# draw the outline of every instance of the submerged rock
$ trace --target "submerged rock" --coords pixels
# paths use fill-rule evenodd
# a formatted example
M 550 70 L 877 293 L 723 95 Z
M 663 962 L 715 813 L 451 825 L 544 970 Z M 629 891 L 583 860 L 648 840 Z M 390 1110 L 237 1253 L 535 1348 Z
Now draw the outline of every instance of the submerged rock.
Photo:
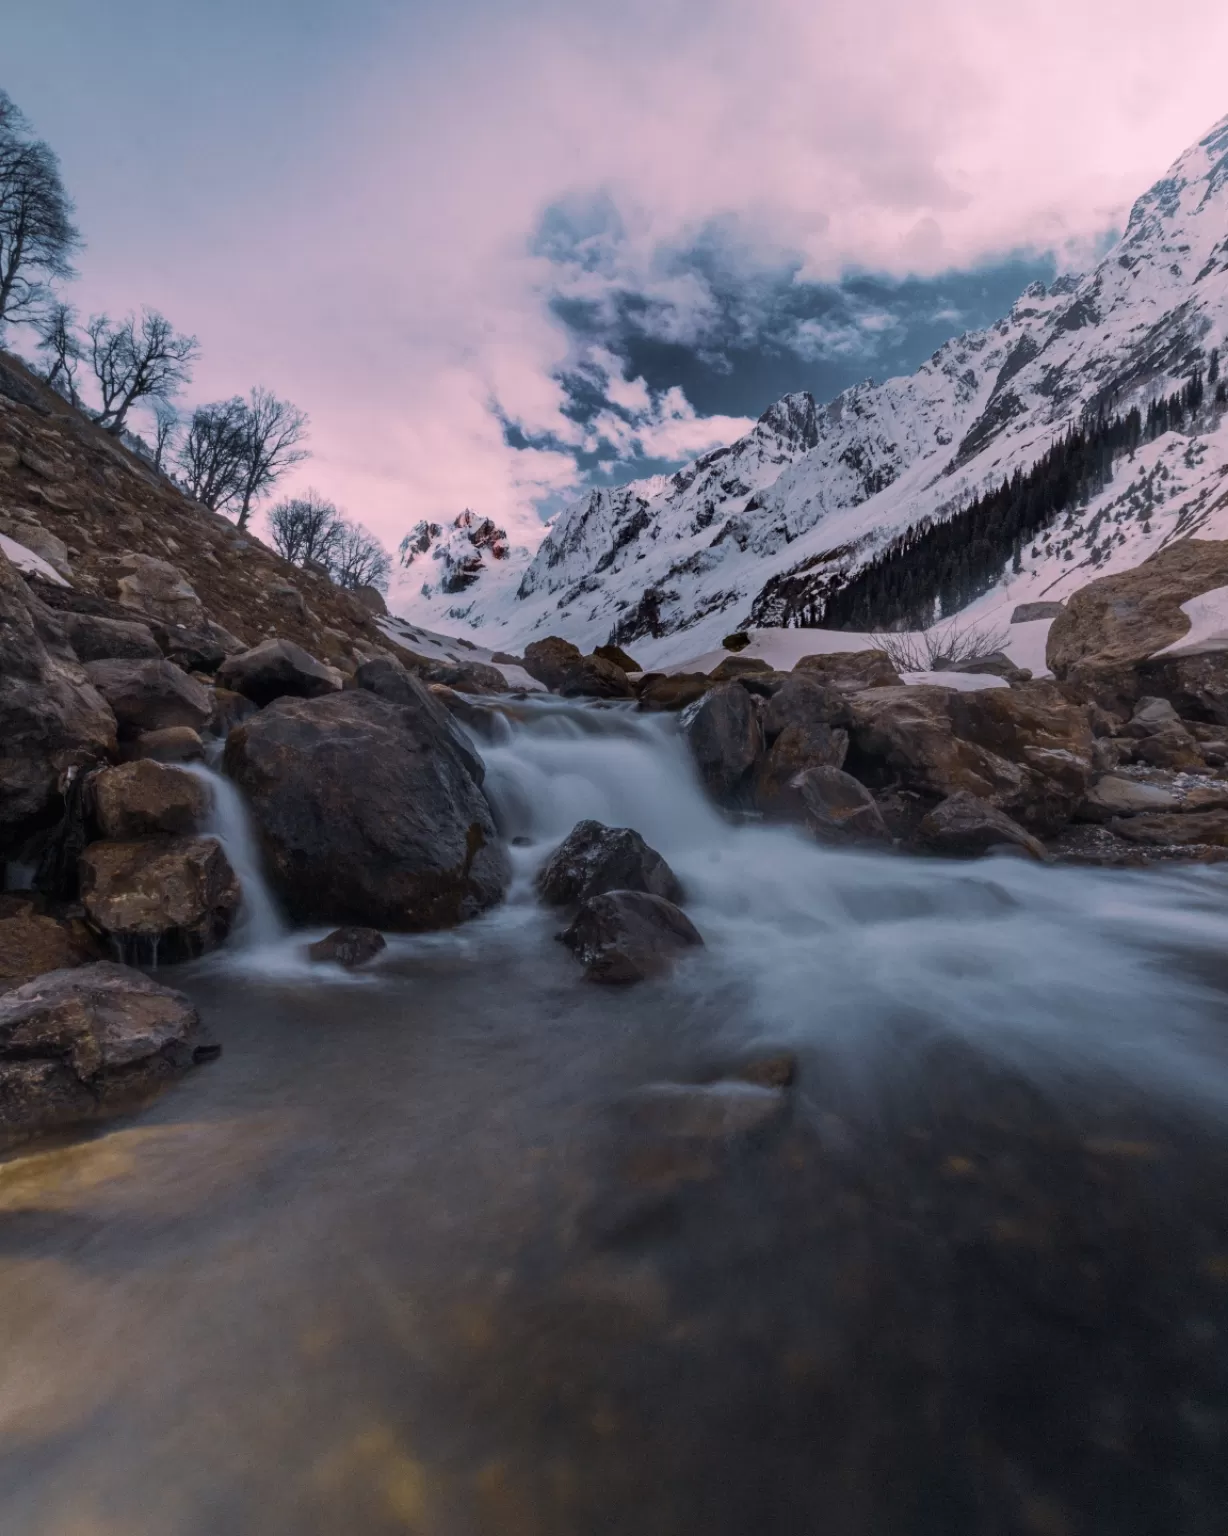
M 611 891 L 585 901 L 571 926 L 558 937 L 583 962 L 589 980 L 613 984 L 627 984 L 667 973 L 677 959 L 689 949 L 704 944 L 701 936 L 687 917 L 676 905 L 658 896 L 638 891 Z
M 747 1136 L 778 1121 L 787 1110 L 788 1100 L 780 1085 L 729 1079 L 707 1084 L 657 1083 L 648 1085 L 630 1096 L 624 1105 L 631 1126 L 642 1134 L 700 1141 L 720 1141 Z
M 555 851 L 536 877 L 536 887 L 543 900 L 552 905 L 569 905 L 609 891 L 622 890 L 647 892 L 678 904 L 683 898 L 681 885 L 665 860 L 633 829 L 608 827 L 594 820 L 581 821 Z
M 213 838 L 182 837 L 165 842 L 135 841 L 91 843 L 81 858 L 81 898 L 89 923 L 126 957 L 140 963 L 177 962 L 204 954 L 226 939 L 239 909 L 242 891 L 220 844 Z
M 282 698 L 235 728 L 228 737 L 224 767 L 244 793 L 259 833 L 269 877 L 291 917 L 303 923 L 344 922 L 406 932 L 446 927 L 477 915 L 503 898 L 511 870 L 486 801 L 439 705 L 428 696 L 414 707 L 400 707 L 359 688 L 315 699 Z
M 321 940 L 314 942 L 308 946 L 308 954 L 313 961 L 336 964 L 348 969 L 356 968 L 368 962 L 386 948 L 386 940 L 378 930 L 364 927 L 350 926 L 337 929 Z
M 188 998 L 125 966 L 102 961 L 77 968 L 50 972 L 0 997 L 0 1133 L 8 1136 L 32 1134 L 122 1111 L 217 1052 Z

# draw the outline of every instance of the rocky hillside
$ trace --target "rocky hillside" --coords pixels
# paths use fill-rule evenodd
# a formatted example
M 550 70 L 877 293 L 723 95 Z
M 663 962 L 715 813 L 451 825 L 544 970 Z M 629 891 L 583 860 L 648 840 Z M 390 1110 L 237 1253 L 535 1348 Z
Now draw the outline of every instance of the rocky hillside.
M 450 626 L 467 622 L 513 650 L 534 635 L 558 631 L 588 646 L 611 638 L 647 650 L 650 659 L 704 651 L 724 633 L 747 624 L 822 622 L 823 601 L 909 530 L 945 520 L 1032 466 L 1081 423 L 1152 406 L 1201 374 L 1205 391 L 1200 409 L 1111 466 L 1111 479 L 1018 551 L 1008 546 L 985 599 L 990 606 L 1072 591 L 1097 574 L 1137 562 L 1177 537 L 1228 533 L 1228 406 L 1216 352 L 1228 353 L 1228 117 L 1188 151 L 1134 206 L 1125 234 L 1092 272 L 1029 288 L 996 326 L 951 340 L 911 377 L 856 386 L 820 408 L 804 393 L 777 402 L 745 438 L 671 476 L 591 493 L 562 512 L 514 584 L 510 572 L 480 573 L 459 593 L 403 598 L 404 611 Z

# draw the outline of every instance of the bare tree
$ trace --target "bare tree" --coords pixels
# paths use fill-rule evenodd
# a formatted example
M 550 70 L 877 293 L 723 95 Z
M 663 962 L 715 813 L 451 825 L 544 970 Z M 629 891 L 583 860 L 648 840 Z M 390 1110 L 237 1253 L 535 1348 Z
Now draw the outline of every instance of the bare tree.
M 121 436 L 129 410 L 141 400 L 170 400 L 191 377 L 191 366 L 200 352 L 196 337 L 177 334 L 167 319 L 156 311 L 145 309 L 138 324 L 132 315 L 114 325 L 105 314 L 92 317 L 87 327 L 91 364 L 103 402 L 95 418 L 110 434 Z
M 344 526 L 344 521 L 335 504 L 322 497 L 315 490 L 308 490 L 302 497 L 285 500 L 274 507 L 269 514 L 269 522 L 274 548 L 282 557 L 297 565 L 319 564 L 328 569 L 333 550 Z
M 157 401 L 152 409 L 155 423 L 154 466 L 158 471 L 167 472 L 167 466 L 175 446 L 175 441 L 182 424 L 178 411 L 173 405 L 165 401 Z
M 953 621 L 916 633 L 890 633 L 875 635 L 872 640 L 875 647 L 884 651 L 898 673 L 947 670 L 956 665 L 997 656 L 1010 638 L 1004 629 Z
M 55 302 L 36 327 L 39 337 L 38 350 L 47 357 L 42 378 L 75 406 L 81 406 L 81 401 L 76 382 L 77 369 L 83 357 L 81 340 L 76 331 L 76 315 L 73 308 L 61 302 Z
M 382 590 L 387 590 L 392 561 L 384 547 L 361 525 L 343 521 L 336 541 L 326 562 L 333 580 L 339 586 L 350 589 L 370 585 Z
M 185 487 L 194 498 L 215 510 L 228 510 L 240 497 L 245 479 L 245 462 L 247 450 L 247 408 L 240 396 L 228 400 L 200 406 L 193 411 L 185 437 L 176 454 L 176 462 L 182 474 Z
M 6 94 L 0 90 L 0 332 L 7 322 L 35 320 L 49 295 L 49 282 L 73 276 L 70 257 L 82 242 L 72 218 L 74 210 L 63 184 L 57 157 L 45 142 L 32 139 L 27 120 Z
M 252 390 L 246 413 L 245 427 L 246 441 L 242 480 L 237 499 L 239 509 L 238 524 L 240 529 L 246 528 L 253 504 L 267 494 L 284 472 L 307 457 L 307 451 L 300 446 L 307 433 L 308 416 L 289 402 L 280 400 L 268 390 L 258 387 Z

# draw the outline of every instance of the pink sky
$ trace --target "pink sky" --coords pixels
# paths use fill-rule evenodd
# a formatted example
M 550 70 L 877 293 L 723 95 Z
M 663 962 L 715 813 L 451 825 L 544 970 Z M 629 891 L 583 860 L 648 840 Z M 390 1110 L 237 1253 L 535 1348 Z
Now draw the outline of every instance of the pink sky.
M 195 139 L 199 154 L 168 168 L 155 115 L 124 154 L 100 151 L 90 75 L 23 88 L 22 69 L 4 82 L 62 153 L 89 241 L 75 298 L 84 310 L 154 304 L 201 339 L 204 356 L 189 398 L 212 398 L 264 382 L 311 412 L 313 459 L 299 474 L 393 544 L 417 518 L 443 519 L 468 505 L 518 531 L 535 530 L 534 498 L 575 484 L 570 455 L 506 447 L 491 401 L 532 430 L 577 436 L 552 373 L 567 359 L 569 339 L 543 305 L 550 274 L 526 246 L 544 207 L 569 194 L 609 193 L 626 222 L 625 264 L 648 277 L 653 249 L 723 214 L 738 215 L 749 262 L 787 250 L 803 253 L 808 275 L 836 278 L 848 263 L 901 275 L 970 265 L 1019 248 L 1056 249 L 1073 265 L 1181 151 L 1228 110 L 1228 7 L 1220 1 L 1058 0 L 863 0 L 835 5 L 796 0 L 492 6 L 474 4 L 381 6 L 262 94 L 195 79 L 192 47 L 176 56 L 176 154 Z M 679 398 L 642 432 L 646 449 L 686 456 L 738 432 L 738 419 L 698 420 Z M 207 170 L 209 136 L 240 123 L 246 151 L 226 178 Z M 39 20 L 17 38 L 35 53 Z

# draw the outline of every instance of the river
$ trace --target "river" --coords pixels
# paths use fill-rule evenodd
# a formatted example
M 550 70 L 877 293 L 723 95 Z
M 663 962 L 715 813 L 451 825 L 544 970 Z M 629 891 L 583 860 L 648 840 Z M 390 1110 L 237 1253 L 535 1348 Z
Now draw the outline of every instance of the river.
M 225 1050 L 142 1114 L 0 1163 L 0 1531 L 13 1536 L 870 1536 L 988 1534 L 1221 1536 L 1228 1499 L 1228 875 L 1213 867 L 1102 873 L 999 858 L 964 864 L 826 851 L 795 831 L 729 823 L 701 797 L 671 719 L 550 699 L 514 704 L 485 756 L 488 792 L 516 863 L 510 900 L 486 918 L 449 934 L 394 938 L 373 968 L 351 975 L 310 965 L 266 896 L 237 798 L 223 798 L 218 827 L 244 880 L 250 919 L 224 952 L 160 975 L 191 993 Z M 584 816 L 636 829 L 672 863 L 706 945 L 669 980 L 620 991 L 587 984 L 532 892 L 532 875 L 550 849 Z M 727 1145 L 647 1141 L 626 1107 L 645 1083 L 705 1081 L 750 1055 L 787 1048 L 799 1061 L 785 1120 Z

